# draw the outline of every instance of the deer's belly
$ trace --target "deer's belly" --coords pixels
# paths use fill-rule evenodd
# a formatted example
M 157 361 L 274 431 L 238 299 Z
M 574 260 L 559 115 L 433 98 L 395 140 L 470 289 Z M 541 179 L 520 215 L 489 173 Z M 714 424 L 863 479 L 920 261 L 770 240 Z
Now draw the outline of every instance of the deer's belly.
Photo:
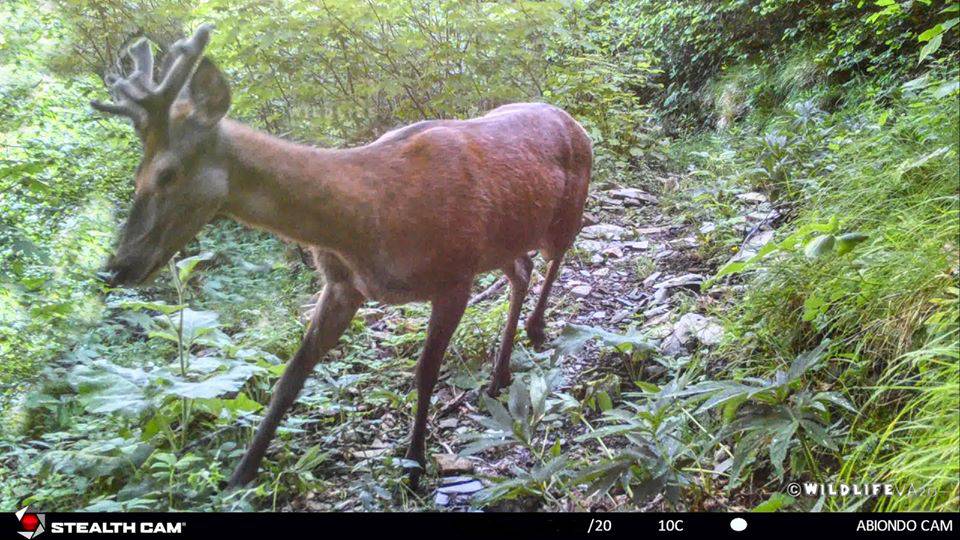
M 399 282 L 389 282 L 373 276 L 355 273 L 352 281 L 355 288 L 368 299 L 388 304 L 398 304 L 429 299 L 430 295 Z
M 354 267 L 351 278 L 353 286 L 368 299 L 388 304 L 401 304 L 409 302 L 431 300 L 457 287 L 463 286 L 465 281 L 472 282 L 473 276 L 477 273 L 498 268 L 500 265 L 483 268 L 476 267 L 478 260 L 462 261 L 462 266 L 453 261 L 442 264 L 419 266 L 411 268 L 396 264 L 372 269 Z
M 514 238 L 512 244 L 504 242 L 495 249 L 491 246 L 470 246 L 463 244 L 442 249 L 413 249 L 378 253 L 355 257 L 342 253 L 337 256 L 349 270 L 349 281 L 367 299 L 389 304 L 400 304 L 409 302 L 431 300 L 455 288 L 470 284 L 476 274 L 503 268 L 513 264 L 515 259 L 538 247 L 534 241 Z

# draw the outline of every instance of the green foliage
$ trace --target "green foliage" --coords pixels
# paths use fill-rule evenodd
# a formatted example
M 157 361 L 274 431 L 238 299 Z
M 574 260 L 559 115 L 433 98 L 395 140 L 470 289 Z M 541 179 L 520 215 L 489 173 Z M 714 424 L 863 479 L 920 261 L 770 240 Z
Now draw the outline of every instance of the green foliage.
M 665 3 L 653 0 L 634 0 L 620 3 L 629 17 L 634 48 L 649 52 L 661 75 L 653 80 L 664 89 L 650 96 L 656 103 L 656 109 L 671 131 L 682 131 L 710 120 L 711 82 L 725 70 L 755 70 L 780 60 L 789 65 L 790 59 L 808 48 L 816 51 L 804 69 L 808 73 L 821 73 L 824 79 L 842 83 L 865 72 L 893 79 L 915 67 L 917 55 L 932 54 L 939 46 L 931 45 L 935 35 L 946 36 L 951 50 L 957 45 L 956 32 L 949 36 L 955 14 L 955 2 L 930 0 L 899 2 L 892 0 L 844 0 L 832 2 L 804 2 L 797 0 L 735 0 L 720 2 L 687 0 Z M 783 90 L 794 91 L 814 83 L 815 79 L 797 77 L 800 73 L 782 69 L 767 76 L 755 77 L 757 86 L 740 89 L 718 101 L 729 110 L 733 104 L 721 102 L 740 96 L 760 97 L 760 103 L 770 104 L 784 97 Z M 802 84 L 786 87 L 780 77 Z M 927 41 L 929 51 L 919 51 L 922 41 Z M 944 21 L 930 28 L 927 21 Z
M 882 416 L 876 424 L 868 422 L 861 428 L 873 430 L 848 456 L 839 474 L 840 478 L 852 482 L 868 478 L 882 478 L 908 487 L 917 496 L 893 498 L 880 502 L 880 509 L 887 511 L 929 510 L 954 511 L 959 494 L 955 478 L 960 472 L 960 420 L 955 412 L 960 394 L 960 330 L 956 322 L 960 319 L 960 290 L 950 286 L 943 298 L 931 299 L 937 309 L 923 322 L 927 337 L 921 346 L 897 359 L 885 368 L 867 402 L 871 410 L 889 408 L 897 410 L 897 415 Z
M 294 137 L 312 139 L 319 135 L 340 142 L 368 141 L 390 129 L 421 119 L 472 116 L 506 102 L 527 100 L 541 95 L 546 73 L 541 58 L 545 50 L 544 34 L 556 23 L 558 5 L 551 2 L 492 3 L 486 2 L 366 2 L 343 1 L 249 2 L 208 2 L 193 13 L 194 18 L 215 22 L 218 28 L 210 48 L 227 69 L 236 98 L 234 112 L 276 130 L 293 132 Z
M 805 459 L 808 470 L 850 482 L 879 478 L 899 486 L 927 487 L 923 496 L 895 497 L 878 501 L 876 509 L 955 509 L 958 500 L 954 485 L 944 479 L 955 471 L 958 458 L 952 448 L 954 423 L 946 414 L 950 407 L 935 408 L 932 403 L 945 404 L 958 384 L 955 359 L 946 349 L 956 345 L 957 318 L 949 315 L 957 282 L 958 193 L 956 67 L 940 64 L 923 75 L 902 82 L 891 100 L 876 103 L 871 97 L 891 82 L 883 76 L 848 93 L 845 106 L 832 113 L 816 112 L 813 121 L 801 121 L 808 113 L 795 106 L 750 113 L 725 134 L 700 139 L 705 148 L 688 157 L 697 182 L 716 182 L 734 192 L 762 188 L 790 218 L 773 239 L 748 256 L 729 259 L 703 287 L 712 289 L 740 274 L 746 294 L 726 316 L 733 339 L 718 353 L 733 360 L 729 367 L 751 375 L 768 375 L 776 366 L 774 359 L 794 356 L 826 337 L 832 338 L 835 366 L 816 375 L 822 387 L 856 405 L 861 414 L 847 413 L 841 429 Z M 724 260 L 743 236 L 715 235 L 717 259 Z M 935 455 L 949 466 L 935 471 L 918 465 Z M 840 464 L 831 470 L 809 466 L 822 461 L 821 454 Z M 867 502 L 826 501 L 833 508 L 854 508 Z M 768 424 L 789 430 L 788 415 L 780 415 L 783 421 Z M 933 318 L 943 324 L 934 331 L 925 321 Z M 802 470 L 785 460 L 784 470 Z M 905 459 L 914 459 L 918 466 L 907 466 Z M 778 458 L 768 461 L 777 472 Z
M 643 98 L 659 88 L 653 80 L 659 70 L 654 67 L 655 59 L 647 50 L 633 45 L 638 33 L 630 3 L 600 0 L 578 6 L 567 14 L 564 24 L 557 26 L 551 36 L 550 61 L 543 93 L 544 98 L 564 108 L 582 123 L 590 135 L 595 147 L 595 167 L 602 175 L 617 174 L 650 157 L 660 143 L 660 130 Z

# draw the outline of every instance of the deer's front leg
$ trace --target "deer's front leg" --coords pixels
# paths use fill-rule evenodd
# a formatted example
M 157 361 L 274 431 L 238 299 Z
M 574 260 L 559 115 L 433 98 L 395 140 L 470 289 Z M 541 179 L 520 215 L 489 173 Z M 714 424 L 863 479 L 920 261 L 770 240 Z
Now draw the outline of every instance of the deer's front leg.
M 306 379 L 319 359 L 330 349 L 335 346 L 362 302 L 363 296 L 348 282 L 330 282 L 324 287 L 305 336 L 300 347 L 290 362 L 276 386 L 266 413 L 247 452 L 229 480 L 228 489 L 248 484 L 255 477 L 263 457 L 284 414 L 295 401 Z
M 415 376 L 418 395 L 416 415 L 412 430 L 410 445 L 406 457 L 419 463 L 422 468 L 410 470 L 410 484 L 415 489 L 426 466 L 425 449 L 426 424 L 432 395 L 444 354 L 451 338 L 462 317 L 469 298 L 471 280 L 464 284 L 450 289 L 445 295 L 434 299 L 425 344 L 418 363 Z

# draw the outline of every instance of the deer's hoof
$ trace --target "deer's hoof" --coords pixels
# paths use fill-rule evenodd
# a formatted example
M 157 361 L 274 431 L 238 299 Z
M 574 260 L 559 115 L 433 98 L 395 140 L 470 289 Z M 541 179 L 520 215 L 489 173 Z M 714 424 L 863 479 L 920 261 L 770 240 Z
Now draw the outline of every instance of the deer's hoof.
M 417 467 L 410 467 L 407 474 L 409 487 L 414 491 L 418 490 L 421 478 L 426 466 L 426 462 L 425 455 L 422 454 L 418 455 L 415 453 L 408 450 L 405 456 L 405 459 L 416 462 L 421 466 Z
M 420 486 L 420 481 L 422 474 L 421 469 L 411 469 L 408 474 L 408 482 L 410 489 L 414 491 L 418 491 Z
M 256 475 L 255 471 L 252 472 L 246 471 L 242 466 L 237 468 L 231 476 L 226 486 L 225 491 L 233 491 L 242 488 L 253 481 Z
M 541 351 L 546 341 L 546 336 L 544 327 L 541 325 L 532 324 L 528 323 L 526 330 L 527 335 L 533 347 L 537 352 Z
M 511 382 L 510 378 L 508 375 L 507 377 L 493 380 L 486 390 L 486 394 L 490 397 L 495 398 L 499 396 L 503 389 L 510 386 Z

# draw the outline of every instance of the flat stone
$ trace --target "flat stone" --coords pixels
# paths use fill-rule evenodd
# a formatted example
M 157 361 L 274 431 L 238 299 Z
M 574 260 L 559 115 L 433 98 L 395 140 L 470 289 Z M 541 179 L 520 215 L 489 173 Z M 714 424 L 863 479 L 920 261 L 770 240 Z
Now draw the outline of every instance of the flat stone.
M 643 328 L 653 328 L 646 333 L 652 338 L 657 339 L 663 338 L 669 335 L 671 331 L 671 327 L 664 325 L 671 317 L 673 313 L 667 312 L 643 322 Z
M 655 205 L 659 203 L 659 199 L 655 196 L 642 190 L 634 188 L 622 188 L 604 192 L 613 199 L 624 200 L 624 206 L 638 206 L 642 202 Z
M 685 237 L 669 241 L 669 245 L 673 247 L 683 248 L 684 247 L 695 247 L 699 244 L 695 237 Z
M 658 234 L 662 233 L 667 232 L 673 228 L 670 226 L 664 226 L 660 227 L 649 227 L 636 229 L 635 232 L 638 234 L 648 235 L 649 234 Z
M 685 287 L 693 285 L 699 286 L 705 279 L 703 275 L 690 273 L 691 274 L 686 274 L 667 279 L 654 285 L 654 288 L 659 289 L 681 287 Z
M 458 495 L 471 494 L 475 493 L 483 489 L 482 483 L 478 480 L 470 477 L 458 476 L 445 478 L 442 485 L 438 488 L 438 492 L 448 495 L 454 494 Z
M 664 287 L 666 288 L 657 288 L 653 296 L 652 303 L 654 305 L 660 304 L 664 302 L 669 296 L 670 292 L 670 288 Z
M 724 335 L 723 327 L 712 320 L 708 320 L 707 325 L 697 330 L 696 337 L 703 345 L 712 346 L 719 344 L 722 340 Z
M 772 240 L 774 236 L 774 230 L 763 230 L 754 235 L 743 245 L 738 253 L 732 257 L 731 261 L 738 261 L 750 258 L 757 254 L 759 250 Z
M 586 283 L 582 285 L 578 285 L 572 288 L 571 287 L 571 291 L 574 295 L 584 297 L 589 295 L 592 291 L 592 287 Z
M 762 210 L 760 211 L 753 212 L 746 214 L 745 218 L 751 222 L 755 222 L 772 221 L 779 217 L 779 212 L 775 210 L 764 211 Z
M 627 230 L 623 227 L 611 224 L 598 224 L 585 227 L 581 230 L 581 234 L 587 238 L 614 240 L 618 240 L 627 235 Z
M 769 199 L 763 194 L 758 192 L 748 192 L 736 195 L 737 198 L 744 201 L 755 203 L 760 203 L 765 202 Z
M 391 448 L 383 447 L 385 448 L 372 448 L 367 450 L 357 451 L 353 452 L 353 456 L 358 459 L 370 459 L 384 456 L 390 452 Z
M 603 241 L 583 238 L 578 238 L 576 243 L 579 248 L 584 250 L 588 252 L 599 252 L 605 248 L 609 244 Z
M 609 257 L 618 259 L 623 257 L 623 251 L 617 246 L 613 245 L 604 249 L 601 253 Z
M 620 244 L 625 248 L 630 249 L 636 250 L 640 251 L 649 249 L 649 242 L 645 240 L 639 241 L 625 241 Z
M 446 476 L 473 472 L 474 467 L 473 462 L 456 454 L 435 454 L 433 457 L 437 464 L 438 470 L 441 476 Z
M 648 309 L 643 312 L 644 317 L 651 318 L 661 314 L 669 310 L 669 306 L 665 305 L 660 305 L 652 308 Z
M 656 260 L 660 260 L 668 258 L 676 254 L 676 251 L 662 246 L 658 250 L 652 257 Z
M 458 419 L 454 417 L 446 418 L 438 422 L 438 426 L 441 428 L 452 429 L 458 427 L 459 423 Z
M 711 346 L 720 343 L 723 337 L 723 328 L 714 319 L 695 313 L 686 313 L 674 325 L 669 336 L 664 339 L 660 347 L 662 354 L 670 356 L 676 356 L 681 354 L 685 351 L 686 347 L 696 341 L 704 345 Z

